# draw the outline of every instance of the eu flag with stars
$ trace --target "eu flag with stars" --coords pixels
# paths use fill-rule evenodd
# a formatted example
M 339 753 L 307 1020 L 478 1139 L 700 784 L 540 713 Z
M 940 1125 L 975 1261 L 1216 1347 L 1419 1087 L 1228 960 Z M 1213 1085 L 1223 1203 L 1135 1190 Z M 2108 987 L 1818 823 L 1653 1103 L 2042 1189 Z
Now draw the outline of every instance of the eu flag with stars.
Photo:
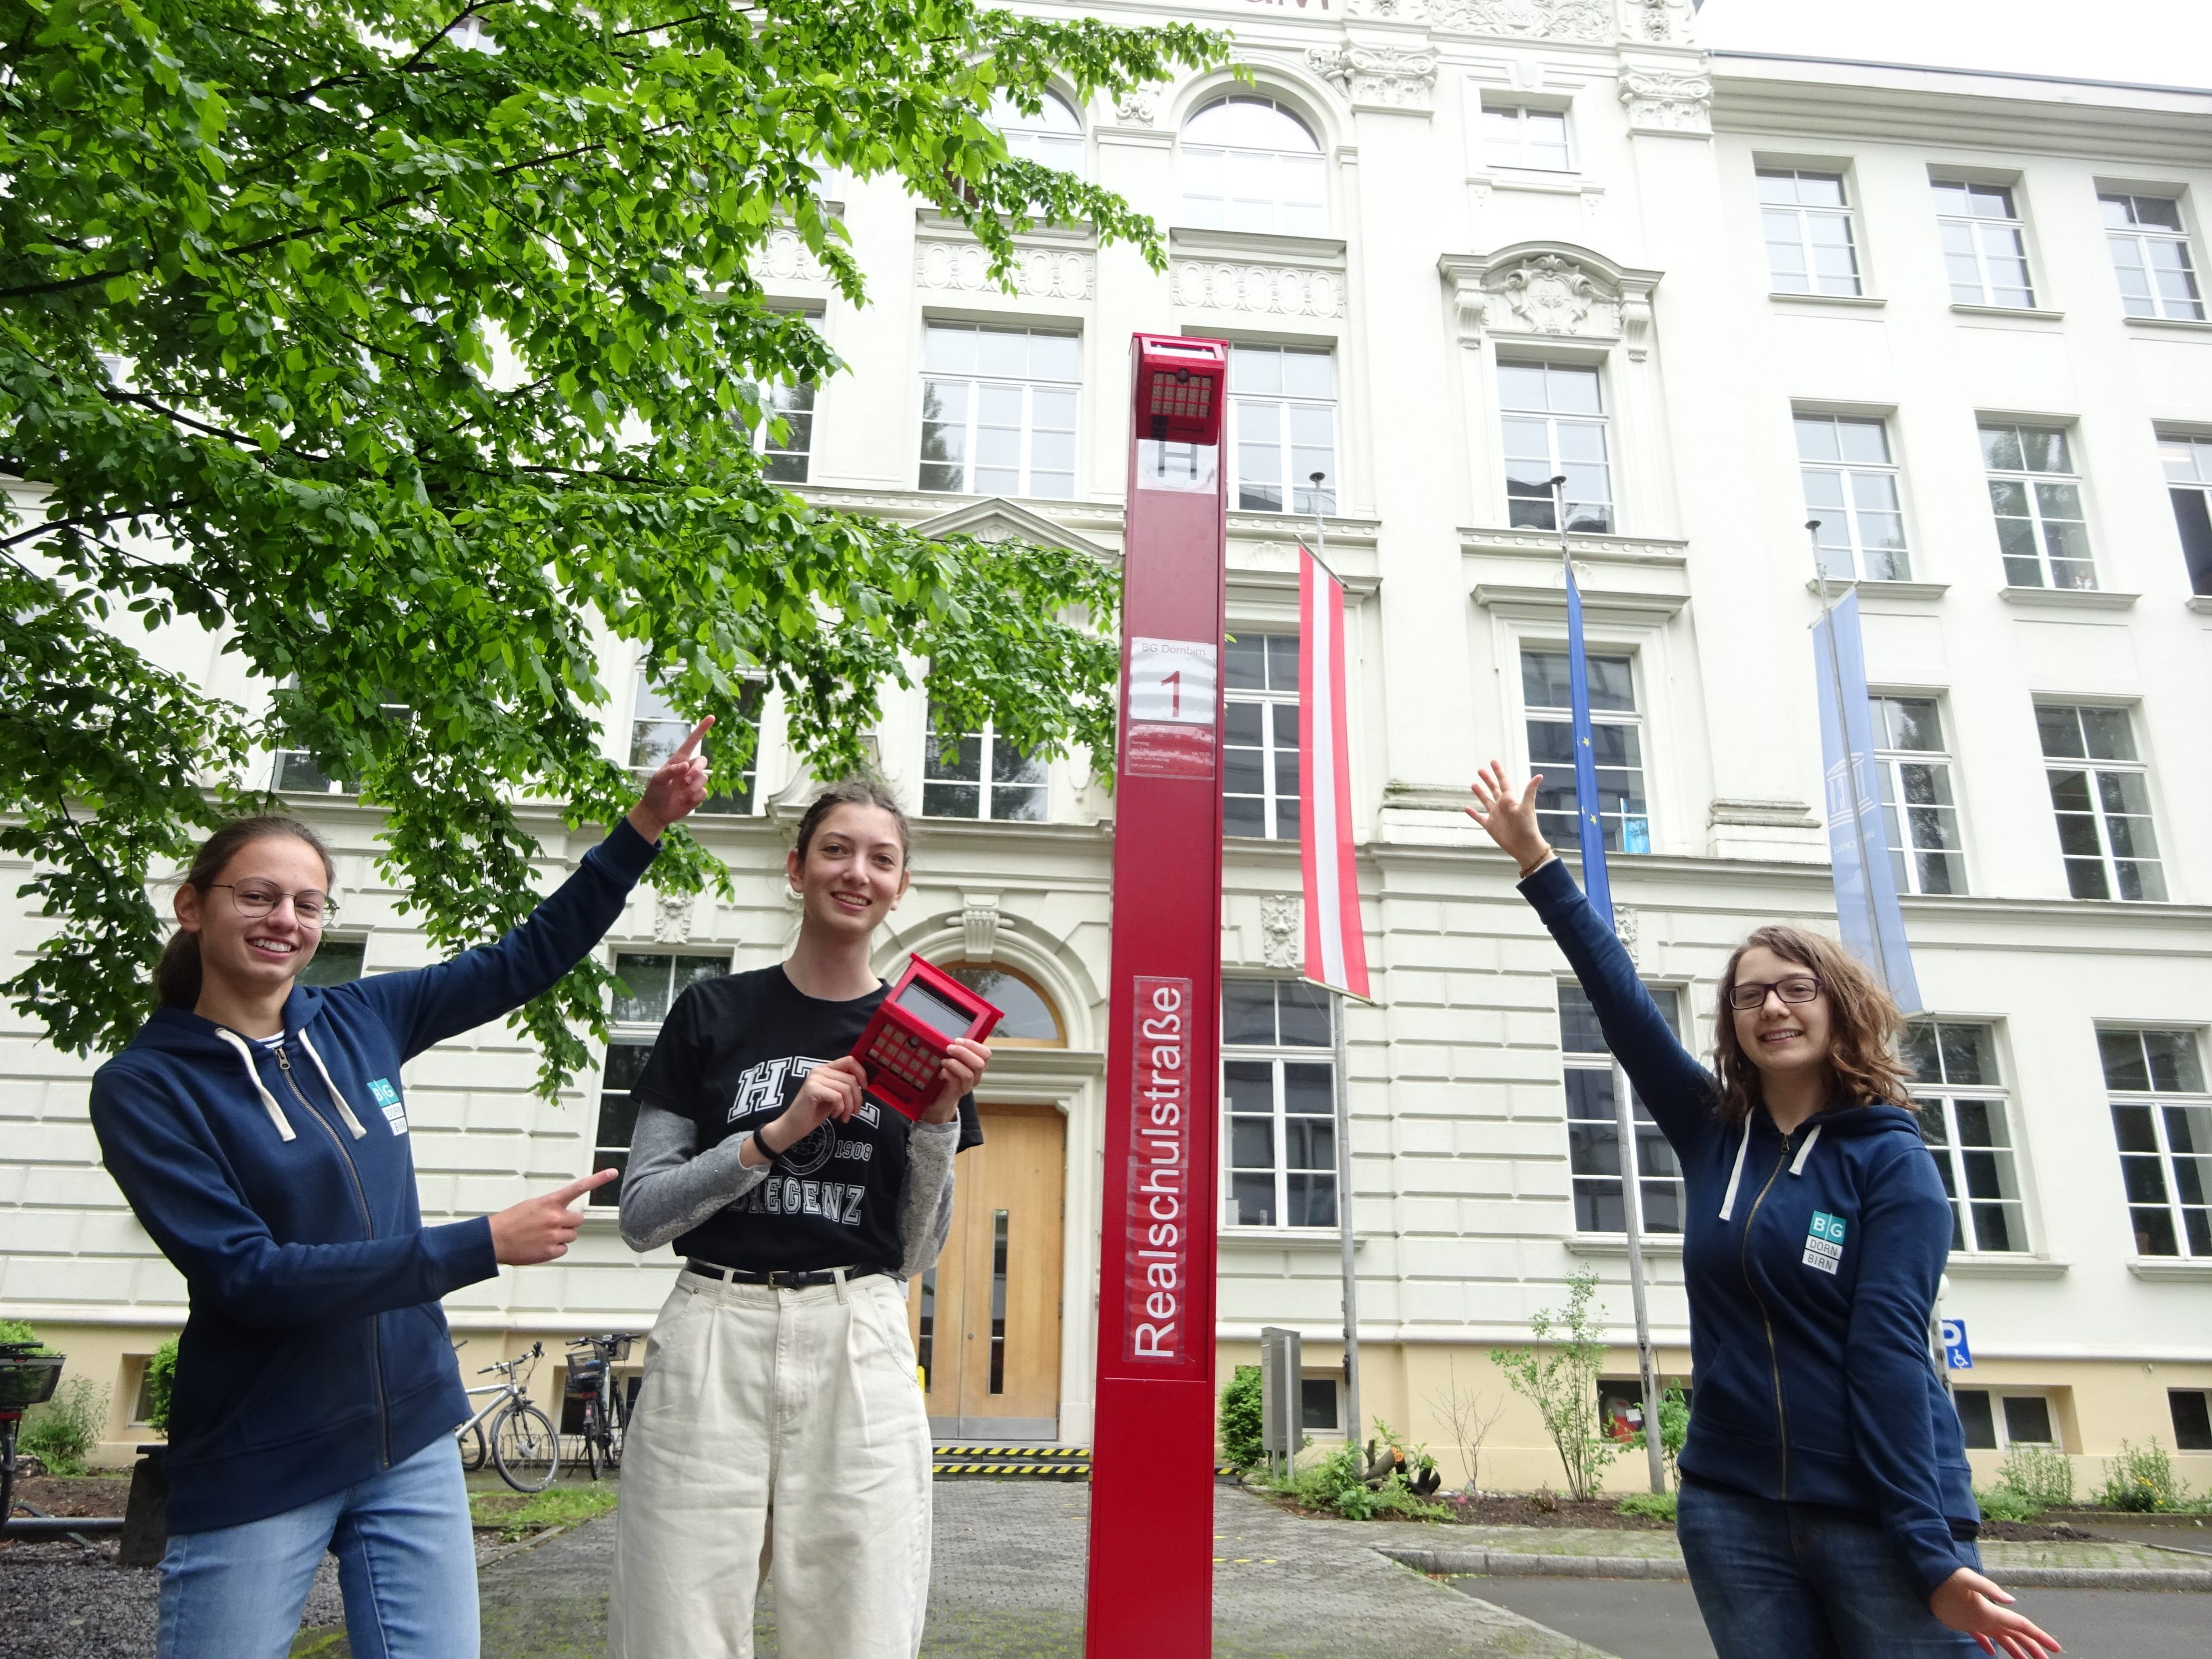
M 1568 619 L 1571 720 L 1582 885 L 1588 901 L 1610 929 L 1613 922 L 1594 752 L 1582 604 L 1571 562 L 1565 560 Z

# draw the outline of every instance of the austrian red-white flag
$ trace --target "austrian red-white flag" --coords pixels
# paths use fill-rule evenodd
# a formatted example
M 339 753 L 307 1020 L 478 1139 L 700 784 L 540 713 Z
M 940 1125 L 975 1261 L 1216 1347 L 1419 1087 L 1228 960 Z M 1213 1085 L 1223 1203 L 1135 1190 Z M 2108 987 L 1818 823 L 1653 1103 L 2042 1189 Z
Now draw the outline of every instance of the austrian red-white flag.
M 1370 994 L 1352 841 L 1344 646 L 1345 605 L 1342 585 L 1301 545 L 1299 679 L 1300 830 L 1305 921 L 1304 978 L 1367 1000 Z

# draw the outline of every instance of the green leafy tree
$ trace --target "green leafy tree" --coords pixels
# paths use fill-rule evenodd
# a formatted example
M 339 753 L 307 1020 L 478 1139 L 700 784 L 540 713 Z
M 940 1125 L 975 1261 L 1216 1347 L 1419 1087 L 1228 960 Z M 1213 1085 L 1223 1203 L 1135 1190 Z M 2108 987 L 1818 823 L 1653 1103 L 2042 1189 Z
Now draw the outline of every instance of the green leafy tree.
M 1676 1460 L 1686 1442 L 1692 1413 L 1688 1393 L 1680 1379 L 1665 1382 L 1659 1407 L 1662 1454 L 1665 1468 L 1672 1483 L 1678 1486 L 1680 1479 Z M 1622 1443 L 1624 1451 L 1637 1452 L 1644 1450 L 1646 1443 L 1644 1430 L 1639 1427 Z
M 1256 1468 L 1266 1456 L 1262 1442 L 1263 1404 L 1261 1367 L 1255 1365 L 1238 1365 L 1219 1398 L 1218 1430 L 1222 1454 L 1228 1462 L 1240 1469 Z
M 650 678 L 686 715 L 716 714 L 724 771 L 744 759 L 751 672 L 783 691 L 797 747 L 821 771 L 854 766 L 884 684 L 908 684 L 916 661 L 946 719 L 1041 754 L 1112 751 L 1115 573 L 1058 549 L 927 539 L 892 524 L 814 509 L 764 479 L 752 450 L 768 384 L 823 381 L 841 367 L 805 318 L 769 305 L 748 262 L 781 227 L 795 232 L 848 301 L 865 301 L 862 271 L 822 188 L 827 173 L 890 178 L 975 237 L 1003 281 L 1028 222 L 1084 223 L 1163 264 L 1158 232 L 1113 193 L 1009 154 L 986 117 L 997 94 L 1033 112 L 1049 82 L 1106 95 L 1224 58 L 1224 41 L 1200 29 L 1024 17 L 960 0 L 757 0 L 705 7 L 654 0 L 339 0 L 308 8 L 241 0 L 0 0 L 0 469 L 21 481 L 0 507 L 0 849 L 32 861 L 47 936 L 3 991 L 69 1050 L 112 1046 L 137 1025 L 161 929 L 144 883 L 248 796 L 243 767 L 255 748 L 300 750 L 385 813 L 384 860 L 435 947 L 447 951 L 499 933 L 533 903 L 532 822 L 612 823 L 632 793 L 626 770 L 602 756 L 596 665 L 608 640 L 641 650 Z M 276 691 L 265 710 L 238 708 L 137 647 L 133 624 L 199 629 Z M 576 1024 L 597 1030 L 608 975 L 588 963 L 521 1017 L 544 1048 L 549 1091 L 585 1060 Z M 663 887 L 728 889 L 726 874 L 679 831 L 653 873 Z
M 149 1408 L 146 1420 L 149 1426 L 166 1437 L 167 1432 L 179 1344 L 178 1337 L 167 1339 L 147 1360 L 145 1376 Z
M 1534 1404 L 1561 1458 L 1571 1496 L 1580 1498 L 1592 1495 L 1605 1470 L 1623 1448 L 1604 1432 L 1597 1413 L 1597 1387 L 1607 1351 L 1602 1325 L 1591 1306 L 1598 1278 L 1594 1269 L 1583 1267 L 1568 1278 L 1569 1303 L 1562 1310 L 1538 1310 L 1529 1322 L 1535 1346 L 1492 1351 L 1492 1358 L 1504 1373 L 1509 1385 Z

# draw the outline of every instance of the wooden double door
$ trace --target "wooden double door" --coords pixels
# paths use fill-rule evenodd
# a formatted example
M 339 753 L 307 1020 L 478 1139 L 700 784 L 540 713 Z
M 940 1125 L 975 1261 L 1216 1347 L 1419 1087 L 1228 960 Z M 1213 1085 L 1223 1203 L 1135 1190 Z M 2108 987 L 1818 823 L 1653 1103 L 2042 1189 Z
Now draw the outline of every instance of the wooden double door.
M 933 1437 L 940 1441 L 1053 1440 L 1058 1432 L 1066 1127 L 1060 1112 L 1049 1107 L 993 1106 L 982 1110 L 984 1144 L 957 1157 L 954 1210 L 947 1243 L 934 1269 L 909 1283 L 909 1323 L 925 1376 L 927 1405 Z

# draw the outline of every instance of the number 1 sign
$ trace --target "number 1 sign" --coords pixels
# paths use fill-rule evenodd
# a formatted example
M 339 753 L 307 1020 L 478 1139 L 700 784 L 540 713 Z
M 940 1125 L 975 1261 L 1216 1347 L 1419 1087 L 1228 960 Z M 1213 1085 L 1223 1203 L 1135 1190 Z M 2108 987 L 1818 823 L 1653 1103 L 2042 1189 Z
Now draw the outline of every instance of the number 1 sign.
M 1127 769 L 1137 775 L 1209 779 L 1215 775 L 1215 714 L 1218 701 L 1218 647 L 1200 641 L 1134 636 L 1129 641 L 1127 725 L 1123 740 Z

